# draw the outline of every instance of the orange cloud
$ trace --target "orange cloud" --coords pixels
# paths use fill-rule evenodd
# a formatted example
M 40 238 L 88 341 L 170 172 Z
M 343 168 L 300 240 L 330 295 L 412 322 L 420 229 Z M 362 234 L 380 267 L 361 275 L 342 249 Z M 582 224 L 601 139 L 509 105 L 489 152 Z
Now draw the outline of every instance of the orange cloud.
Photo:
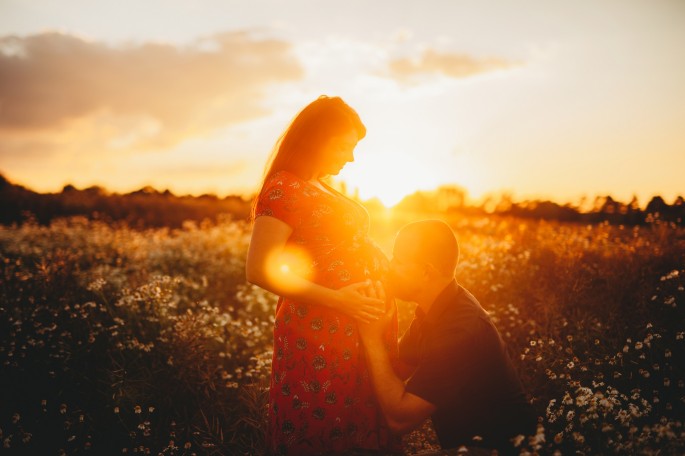
M 289 43 L 272 39 L 255 39 L 245 32 L 212 35 L 183 47 L 157 43 L 132 44 L 115 47 L 63 33 L 44 33 L 25 37 L 7 36 L 0 38 L 0 141 L 5 153 L 37 148 L 46 151 L 57 146 L 67 137 L 76 140 L 81 133 L 84 144 L 103 150 L 145 149 L 171 146 L 188 137 L 197 136 L 223 126 L 251 119 L 263 114 L 262 101 L 264 90 L 270 84 L 300 79 L 303 71 L 291 54 Z
M 395 78 L 405 82 L 416 76 L 428 74 L 440 74 L 453 78 L 464 78 L 478 74 L 518 66 L 514 63 L 497 58 L 478 59 L 469 55 L 463 54 L 441 53 L 428 49 L 418 59 L 402 58 L 391 61 L 389 65 L 390 75 Z

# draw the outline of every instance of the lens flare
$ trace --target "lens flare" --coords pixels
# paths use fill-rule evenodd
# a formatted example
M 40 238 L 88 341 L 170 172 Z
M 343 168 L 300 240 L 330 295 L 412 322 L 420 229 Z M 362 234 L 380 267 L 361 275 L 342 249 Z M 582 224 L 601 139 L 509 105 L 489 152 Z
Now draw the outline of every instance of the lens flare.
M 313 276 L 313 261 L 310 255 L 304 249 L 293 246 L 289 246 L 282 250 L 271 254 L 267 260 L 267 272 L 270 279 L 282 287 L 295 290 L 300 287 L 300 282 L 293 277 L 296 277 L 307 280 L 311 280 Z

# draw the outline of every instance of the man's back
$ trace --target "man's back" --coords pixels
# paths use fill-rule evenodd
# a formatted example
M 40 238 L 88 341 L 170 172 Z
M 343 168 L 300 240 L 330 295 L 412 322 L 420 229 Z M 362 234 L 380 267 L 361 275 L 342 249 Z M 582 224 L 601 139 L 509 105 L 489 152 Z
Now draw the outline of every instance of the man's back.
M 432 418 L 443 449 L 464 445 L 476 445 L 506 450 L 510 438 L 518 434 L 532 434 L 535 430 L 535 418 L 497 329 L 476 299 L 454 280 L 442 291 L 426 316 L 418 309 L 416 318 L 400 343 L 400 356 L 406 362 L 417 367 L 408 381 L 406 390 L 436 405 L 437 409 Z M 483 440 L 472 440 L 476 435 Z

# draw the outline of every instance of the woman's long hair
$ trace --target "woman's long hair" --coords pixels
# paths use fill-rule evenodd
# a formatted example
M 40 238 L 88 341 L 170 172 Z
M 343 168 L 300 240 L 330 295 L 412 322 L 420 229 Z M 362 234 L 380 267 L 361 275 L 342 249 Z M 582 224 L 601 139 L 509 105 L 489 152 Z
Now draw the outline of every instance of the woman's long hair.
M 322 95 L 303 109 L 292 121 L 276 143 L 265 168 L 265 172 L 256 197 L 252 206 L 251 217 L 253 221 L 258 197 L 269 178 L 278 171 L 288 171 L 305 180 L 312 178 L 325 162 L 328 157 L 323 156 L 324 147 L 331 137 L 343 135 L 354 129 L 360 141 L 365 136 L 366 130 L 357 113 L 339 97 L 330 97 Z

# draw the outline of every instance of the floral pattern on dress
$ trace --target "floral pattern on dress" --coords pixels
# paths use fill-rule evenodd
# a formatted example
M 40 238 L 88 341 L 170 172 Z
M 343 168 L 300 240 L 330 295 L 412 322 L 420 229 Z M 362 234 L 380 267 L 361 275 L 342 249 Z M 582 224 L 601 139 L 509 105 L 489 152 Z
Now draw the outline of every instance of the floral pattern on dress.
M 389 433 L 376 400 L 355 320 L 341 312 L 323 305 L 307 304 L 280 296 L 277 306 L 274 329 L 274 347 L 270 388 L 269 431 L 268 450 L 277 455 L 314 455 L 340 453 L 353 448 L 374 450 L 399 451 L 398 440 Z M 287 244 L 303 249 L 311 260 L 307 270 L 313 282 L 335 289 L 367 279 L 384 281 L 388 266 L 387 258 L 368 236 L 369 216 L 362 206 L 338 193 L 330 194 L 288 172 L 280 171 L 271 176 L 258 198 L 256 216 L 271 216 L 285 222 L 293 229 Z M 385 335 L 391 361 L 397 362 L 397 323 L 396 314 Z

